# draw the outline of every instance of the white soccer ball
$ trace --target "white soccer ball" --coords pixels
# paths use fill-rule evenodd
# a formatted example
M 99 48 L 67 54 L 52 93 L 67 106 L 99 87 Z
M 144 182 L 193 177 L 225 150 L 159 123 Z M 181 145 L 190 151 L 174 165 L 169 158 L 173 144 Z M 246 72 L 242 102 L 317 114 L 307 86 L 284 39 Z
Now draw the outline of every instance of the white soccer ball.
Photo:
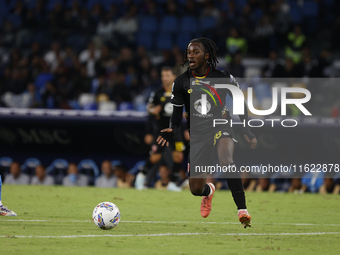
M 94 208 L 92 216 L 93 221 L 95 225 L 102 229 L 107 230 L 111 229 L 118 225 L 119 221 L 120 223 L 121 216 L 119 208 L 114 204 L 110 202 L 104 202 L 100 203 Z

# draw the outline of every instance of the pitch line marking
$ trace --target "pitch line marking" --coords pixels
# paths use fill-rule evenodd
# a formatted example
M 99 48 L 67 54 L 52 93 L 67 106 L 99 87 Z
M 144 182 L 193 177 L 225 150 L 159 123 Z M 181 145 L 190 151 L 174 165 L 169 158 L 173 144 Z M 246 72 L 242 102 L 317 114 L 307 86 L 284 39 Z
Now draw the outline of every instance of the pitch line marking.
M 170 233 L 148 234 L 138 234 L 134 235 L 130 234 L 114 235 L 109 234 L 99 235 L 76 235 L 54 236 L 7 236 L 1 235 L 0 238 L 76 238 L 99 237 L 147 237 L 170 236 L 181 236 L 204 235 L 208 235 L 231 236 L 288 236 L 311 235 L 339 235 L 340 233 L 340 232 L 312 232 L 308 233 L 226 233 L 222 234 L 208 233 Z
M 178 221 L 121 221 L 119 222 L 126 223 L 135 223 L 156 224 L 217 224 L 234 225 L 238 225 L 241 223 L 235 222 L 200 222 Z M 71 220 L 67 221 L 63 220 L 64 221 L 56 220 L 57 221 L 49 220 L 42 220 L 34 219 L 30 220 L 18 219 L 4 219 L 4 221 L 25 222 L 54 222 L 58 223 L 63 222 L 67 223 L 68 222 L 80 223 L 93 222 L 90 220 Z M 324 224 L 304 223 L 255 223 L 253 224 L 260 225 L 284 225 L 303 226 L 340 226 L 340 224 Z

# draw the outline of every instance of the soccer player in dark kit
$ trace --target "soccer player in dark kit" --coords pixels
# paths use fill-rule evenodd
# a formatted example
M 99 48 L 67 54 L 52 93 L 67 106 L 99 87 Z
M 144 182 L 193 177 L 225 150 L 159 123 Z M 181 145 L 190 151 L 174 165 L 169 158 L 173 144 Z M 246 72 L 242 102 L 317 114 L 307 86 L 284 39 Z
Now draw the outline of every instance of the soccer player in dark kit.
M 171 118 L 173 110 L 173 106 L 171 103 L 172 85 L 176 77 L 172 68 L 170 67 L 162 67 L 161 73 L 162 87 L 151 93 L 147 107 L 148 112 L 155 117 L 156 121 L 157 131 L 157 135 L 160 129 L 161 130 L 169 126 L 170 116 Z M 170 144 L 172 152 L 172 168 L 170 172 L 170 181 L 167 186 L 168 190 L 173 191 L 180 191 L 182 188 L 177 187 L 176 183 L 181 167 L 183 159 L 183 152 L 185 148 L 182 136 L 183 136 L 182 131 L 178 131 L 176 136 L 172 143 Z M 149 160 L 146 163 L 142 171 L 144 174 L 148 172 L 153 164 L 157 164 L 157 162 L 161 161 L 162 155 L 164 151 L 164 147 L 157 144 L 155 138 L 154 143 L 151 148 L 151 152 Z
M 206 38 L 200 38 L 192 40 L 188 43 L 183 64 L 189 61 L 189 68 L 181 75 L 175 79 L 173 86 L 173 92 L 171 101 L 174 106 L 169 128 L 163 129 L 156 141 L 163 146 L 173 139 L 181 122 L 182 118 L 183 106 L 185 107 L 188 128 L 190 132 L 190 160 L 188 166 L 190 189 L 193 195 L 198 196 L 203 196 L 201 204 L 201 216 L 205 218 L 209 216 L 211 209 L 212 199 L 215 189 L 214 183 L 206 183 L 206 173 L 195 173 L 193 170 L 195 166 L 205 165 L 206 160 L 212 160 L 213 156 L 217 154 L 218 160 L 221 167 L 236 167 L 233 160 L 234 142 L 234 133 L 230 125 L 212 125 L 214 118 L 222 119 L 223 118 L 230 121 L 231 117 L 225 103 L 228 89 L 215 89 L 208 79 L 219 79 L 223 82 L 239 87 L 234 77 L 227 72 L 223 72 L 216 69 L 217 59 L 216 54 L 218 50 L 214 42 Z M 245 228 L 251 225 L 251 217 L 247 211 L 245 195 L 240 174 L 236 172 L 232 175 L 227 175 L 227 182 L 238 210 L 238 219 Z M 209 114 L 197 114 L 199 111 L 198 103 L 202 103 L 198 96 L 202 96 L 202 90 L 208 91 L 211 96 L 206 104 Z M 257 142 L 256 138 L 250 131 L 248 126 L 244 124 L 243 131 L 244 137 L 252 149 L 255 149 Z M 240 119 L 246 123 L 248 122 L 247 107 L 245 103 L 245 110 L 243 115 L 239 115 Z M 190 111 L 190 101 L 194 105 L 196 112 Z M 190 86 L 191 81 L 195 86 Z M 214 104 L 217 100 L 220 104 Z M 199 130 L 199 132 L 193 132 L 193 130 Z

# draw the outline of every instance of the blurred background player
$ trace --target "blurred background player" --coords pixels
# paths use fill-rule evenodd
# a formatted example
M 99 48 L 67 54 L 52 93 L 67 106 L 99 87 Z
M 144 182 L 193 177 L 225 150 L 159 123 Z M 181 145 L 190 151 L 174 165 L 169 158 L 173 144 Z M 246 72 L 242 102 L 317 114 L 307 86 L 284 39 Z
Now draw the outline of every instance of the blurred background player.
M 3 205 L 2 202 L 1 193 L 2 195 L 2 179 L 0 174 L 0 216 L 17 216 L 17 214 Z
M 183 160 L 183 152 L 185 148 L 181 131 L 179 131 L 175 139 L 170 146 L 172 151 L 171 156 L 168 152 L 168 149 L 157 144 L 155 140 L 156 136 L 147 135 L 145 140 L 149 143 L 152 136 L 153 142 L 151 149 L 150 156 L 144 167 L 143 171 L 138 174 L 136 186 L 140 186 L 140 184 L 145 185 L 145 178 L 141 178 L 141 176 L 151 174 L 150 170 L 152 166 L 158 163 L 162 160 L 162 153 L 164 157 L 172 159 L 171 166 L 171 171 L 169 171 L 169 181 L 167 185 L 167 189 L 173 191 L 179 191 L 182 189 L 175 184 L 179 178 L 179 173 L 181 169 Z M 169 122 L 173 111 L 173 105 L 171 104 L 172 86 L 176 77 L 172 68 L 170 67 L 162 67 L 161 73 L 162 87 L 151 93 L 147 107 L 147 110 L 150 115 L 148 121 L 152 122 L 154 119 L 156 126 L 152 129 L 157 133 L 161 130 L 169 126 Z M 157 171 L 159 166 L 160 165 L 156 165 Z M 163 161 L 161 165 L 166 165 Z M 149 124 L 149 126 L 153 126 L 153 124 Z
M 46 174 L 46 170 L 44 166 L 42 165 L 37 165 L 35 169 L 35 176 L 32 177 L 31 182 L 32 185 L 54 185 L 54 180 L 52 176 Z

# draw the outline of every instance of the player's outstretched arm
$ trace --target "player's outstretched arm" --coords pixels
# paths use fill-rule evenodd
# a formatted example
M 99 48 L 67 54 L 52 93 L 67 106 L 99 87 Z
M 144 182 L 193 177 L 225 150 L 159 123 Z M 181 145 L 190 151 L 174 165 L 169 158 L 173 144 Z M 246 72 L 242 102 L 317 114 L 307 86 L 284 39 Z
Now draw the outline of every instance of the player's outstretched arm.
M 164 146 L 165 144 L 168 146 L 169 146 L 169 142 L 171 142 L 181 123 L 182 119 L 183 106 L 174 106 L 174 107 L 171 119 L 170 120 L 170 127 L 162 130 L 161 129 L 160 134 L 158 137 L 156 141 L 159 145 Z

